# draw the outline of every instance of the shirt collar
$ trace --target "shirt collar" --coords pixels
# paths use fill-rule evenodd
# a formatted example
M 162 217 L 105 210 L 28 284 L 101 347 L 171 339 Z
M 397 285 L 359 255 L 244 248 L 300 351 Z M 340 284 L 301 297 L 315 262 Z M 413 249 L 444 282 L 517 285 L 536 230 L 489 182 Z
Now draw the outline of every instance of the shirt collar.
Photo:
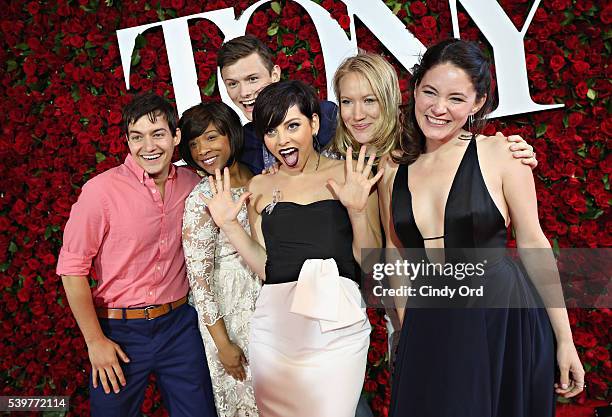
M 137 179 L 142 182 L 149 178 L 149 175 L 145 172 L 143 168 L 136 163 L 131 155 L 132 154 L 128 154 L 125 159 L 124 163 L 128 168 L 132 172 L 136 175 Z M 171 163 L 169 168 L 168 179 L 175 179 L 177 171 L 175 165 Z

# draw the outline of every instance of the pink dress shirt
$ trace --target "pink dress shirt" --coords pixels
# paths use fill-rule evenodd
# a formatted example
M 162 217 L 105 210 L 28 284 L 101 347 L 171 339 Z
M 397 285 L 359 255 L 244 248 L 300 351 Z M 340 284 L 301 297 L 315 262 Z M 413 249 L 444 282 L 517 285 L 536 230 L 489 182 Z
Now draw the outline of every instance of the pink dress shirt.
M 93 262 L 94 276 L 98 284 L 92 291 L 95 305 L 109 307 L 135 307 L 172 302 L 186 295 L 189 289 L 182 246 L 181 231 L 185 199 L 200 179 L 196 174 L 187 169 L 171 165 L 163 201 L 153 181 L 143 169 L 128 155 L 123 164 L 100 174 L 85 184 L 77 201 L 72 207 L 70 217 L 65 227 L 63 245 L 60 253 L 56 273 L 61 275 L 88 276 Z

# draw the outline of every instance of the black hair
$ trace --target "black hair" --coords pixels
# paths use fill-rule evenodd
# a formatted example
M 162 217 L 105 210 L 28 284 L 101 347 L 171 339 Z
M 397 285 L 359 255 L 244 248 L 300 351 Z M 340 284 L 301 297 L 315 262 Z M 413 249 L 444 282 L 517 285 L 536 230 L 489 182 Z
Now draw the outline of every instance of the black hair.
M 265 132 L 280 125 L 286 117 L 289 108 L 296 105 L 302 114 L 311 120 L 316 113 L 320 118 L 320 107 L 319 100 L 314 89 L 310 86 L 299 80 L 289 80 L 273 83 L 265 87 L 258 95 L 256 99 L 253 111 L 253 122 L 256 134 L 259 138 L 263 139 Z
M 146 115 L 153 124 L 158 117 L 165 117 L 172 136 L 176 136 L 177 120 L 178 120 L 175 108 L 167 100 L 152 92 L 146 92 L 141 94 L 134 96 L 130 102 L 123 108 L 122 115 L 122 125 L 123 131 L 127 136 L 129 126 L 137 121 L 142 117 Z
M 230 157 L 225 166 L 231 166 L 235 160 L 239 158 L 242 153 L 244 145 L 244 132 L 238 115 L 229 106 L 222 102 L 211 102 L 209 103 L 201 103 L 185 111 L 179 121 L 178 125 L 181 131 L 181 141 L 178 146 L 179 153 L 182 159 L 191 167 L 197 170 L 203 170 L 192 157 L 189 143 L 204 133 L 210 124 L 214 125 L 216 129 L 220 134 L 228 137 L 230 145 Z
M 463 70 L 471 80 L 476 93 L 476 99 L 479 100 L 486 96 L 485 102 L 478 112 L 473 115 L 474 122 L 470 128 L 473 133 L 481 132 L 486 124 L 485 115 L 490 112 L 495 100 L 491 91 L 491 73 L 489 61 L 479 46 L 475 42 L 456 39 L 446 39 L 428 48 L 418 64 L 412 68 L 412 75 L 409 85 L 413 93 L 424 76 L 429 70 L 438 65 L 449 63 Z M 414 162 L 425 149 L 425 138 L 416 120 L 415 113 L 415 95 L 411 94 L 408 102 L 403 111 L 403 123 L 404 131 L 400 140 L 400 146 L 403 156 L 393 158 L 395 162 L 404 163 Z

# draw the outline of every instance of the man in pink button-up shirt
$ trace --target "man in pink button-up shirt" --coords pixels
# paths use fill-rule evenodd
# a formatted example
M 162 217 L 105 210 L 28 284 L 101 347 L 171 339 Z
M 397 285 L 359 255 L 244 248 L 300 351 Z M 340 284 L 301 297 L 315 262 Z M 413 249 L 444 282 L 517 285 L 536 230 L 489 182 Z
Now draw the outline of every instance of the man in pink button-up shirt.
M 122 319 L 99 318 L 97 311 L 110 308 L 131 309 L 176 302 L 186 296 L 188 289 L 181 239 L 181 229 L 185 200 L 200 178 L 188 169 L 175 167 L 171 162 L 175 146 L 181 141 L 174 108 L 162 98 L 153 94 L 137 96 L 124 110 L 124 124 L 130 153 L 123 164 L 98 175 L 84 185 L 64 230 L 64 239 L 56 272 L 61 275 L 69 303 L 86 342 L 92 367 L 91 402 L 92 414 L 107 417 L 117 415 L 138 415 L 149 374 L 155 371 L 171 416 L 216 416 L 207 365 L 194 309 L 188 305 L 183 305 L 157 319 L 127 319 L 126 310 L 119 310 Z M 97 287 L 90 289 L 88 277 L 92 264 Z

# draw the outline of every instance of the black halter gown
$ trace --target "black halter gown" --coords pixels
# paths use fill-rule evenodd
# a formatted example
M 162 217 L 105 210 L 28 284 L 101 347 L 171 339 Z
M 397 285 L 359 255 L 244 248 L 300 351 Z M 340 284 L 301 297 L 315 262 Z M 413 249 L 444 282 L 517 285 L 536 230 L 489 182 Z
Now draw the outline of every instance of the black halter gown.
M 551 326 L 545 310 L 537 308 L 407 308 L 405 315 L 394 373 L 390 417 L 554 417 L 554 341 Z M 463 251 L 454 248 L 506 248 L 507 231 L 503 218 L 487 190 L 479 165 L 475 138 L 471 138 L 452 184 L 445 211 L 444 228 L 444 245 L 451 257 Z M 393 224 L 403 247 L 413 249 L 424 247 L 423 237 L 417 227 L 413 214 L 411 196 L 408 186 L 408 165 L 400 165 L 395 176 L 392 197 Z M 500 287 L 526 298 L 534 297 L 531 285 L 518 266 L 504 257 L 487 271 L 487 279 L 503 283 Z

